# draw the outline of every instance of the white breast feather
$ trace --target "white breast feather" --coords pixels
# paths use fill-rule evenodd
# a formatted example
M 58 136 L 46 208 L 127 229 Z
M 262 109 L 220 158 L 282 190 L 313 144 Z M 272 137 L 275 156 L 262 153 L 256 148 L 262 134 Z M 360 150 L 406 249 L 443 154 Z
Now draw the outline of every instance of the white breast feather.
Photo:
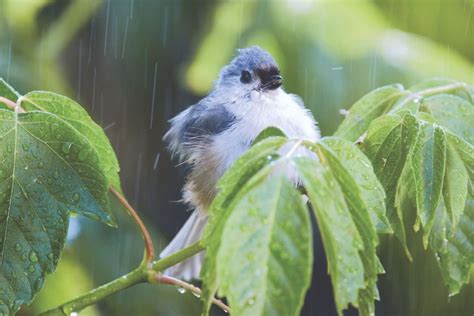
M 273 92 L 261 93 L 256 92 L 245 102 L 228 105 L 227 109 L 236 115 L 238 121 L 229 129 L 214 137 L 214 141 L 209 149 L 222 163 L 222 168 L 216 172 L 222 173 L 226 169 L 247 149 L 249 145 L 261 131 L 270 126 L 278 127 L 290 138 L 300 138 L 315 141 L 320 137 L 319 131 L 313 118 L 309 110 L 304 107 L 298 97 L 294 95 L 289 94 L 279 89 Z

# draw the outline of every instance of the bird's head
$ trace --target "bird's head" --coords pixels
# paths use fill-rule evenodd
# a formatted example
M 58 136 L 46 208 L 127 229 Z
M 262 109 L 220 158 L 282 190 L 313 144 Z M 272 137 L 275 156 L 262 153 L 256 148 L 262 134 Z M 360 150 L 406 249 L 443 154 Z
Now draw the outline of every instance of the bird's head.
M 263 93 L 276 90 L 282 86 L 283 80 L 276 62 L 270 54 L 258 46 L 251 46 L 253 47 L 238 50 L 238 55 L 226 66 L 222 70 L 216 85 L 217 89 L 222 88 L 236 90 L 246 93 L 253 91 L 257 91 Z

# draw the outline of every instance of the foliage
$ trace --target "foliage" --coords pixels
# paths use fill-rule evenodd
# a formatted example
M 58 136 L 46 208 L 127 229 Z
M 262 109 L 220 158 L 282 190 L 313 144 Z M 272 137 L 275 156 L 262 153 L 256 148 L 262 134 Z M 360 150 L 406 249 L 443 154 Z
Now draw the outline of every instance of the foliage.
M 153 263 L 153 247 L 146 232 L 147 252 L 144 263 L 127 275 L 59 308 L 63 313 L 76 311 L 126 287 L 145 281 L 179 282 L 162 277 L 159 271 L 206 248 L 205 260 L 202 272 L 204 309 L 203 316 L 207 314 L 216 292 L 227 298 L 234 315 L 298 315 L 310 281 L 312 262 L 312 231 L 308 209 L 313 210 L 326 254 L 338 313 L 352 305 L 363 315 L 374 314 L 374 301 L 378 299 L 377 278 L 384 270 L 377 255 L 380 234 L 395 234 L 401 242 L 408 257 L 412 259 L 407 236 L 411 230 L 421 233 L 423 247 L 431 249 L 436 256 L 441 273 L 451 296 L 457 294 L 468 280 L 474 257 L 472 191 L 474 150 L 472 144 L 474 112 L 472 87 L 460 82 L 436 79 L 416 85 L 407 91 L 400 85 L 387 86 L 375 90 L 357 101 L 333 137 L 325 137 L 315 143 L 302 139 L 289 139 L 276 127 L 267 128 L 257 137 L 252 146 L 225 174 L 218 183 L 219 191 L 209 210 L 210 218 L 201 244 L 193 245 L 177 254 Z M 110 210 L 109 187 L 120 187 L 117 160 L 105 134 L 78 104 L 67 98 L 49 92 L 33 92 L 21 96 L 1 80 L 3 107 L 0 111 L 1 132 L 0 145 L 2 156 L 0 197 L 2 205 L 1 240 L 1 309 L 4 314 L 14 314 L 22 304 L 28 304 L 42 287 L 45 276 L 56 268 L 64 243 L 70 212 L 81 214 L 111 225 L 115 224 Z M 112 190 L 126 208 L 131 209 L 116 191 Z M 135 218 L 143 233 L 145 229 L 139 219 Z M 307 203 L 300 190 L 307 194 Z
M 115 156 L 98 151 L 97 147 L 109 149 L 113 152 L 103 131 L 95 126 L 88 116 L 77 117 L 76 112 L 83 111 L 80 106 L 61 96 L 61 107 L 57 107 L 57 96 L 49 93 L 32 94 L 18 98 L 17 107 L 31 108 L 30 112 L 22 113 L 13 109 L 0 109 L 1 134 L 0 143 L 0 150 L 2 154 L 2 163 L 0 171 L 1 222 L 1 303 L 0 308 L 2 313 L 8 314 L 16 312 L 22 304 L 29 304 L 34 296 L 42 287 L 45 275 L 54 271 L 64 244 L 69 222 L 69 214 L 73 212 L 101 221 L 109 225 L 115 225 L 110 209 L 108 194 L 108 188 L 111 183 L 106 176 L 102 163 Z M 90 128 L 95 128 L 94 142 L 68 122 L 73 119 L 76 124 L 83 124 Z M 2 91 L 11 91 L 7 95 L 16 95 L 2 80 Z M 41 103 L 44 107 L 34 107 L 34 101 Z M 114 176 L 111 171 L 107 175 L 117 177 L 117 169 Z

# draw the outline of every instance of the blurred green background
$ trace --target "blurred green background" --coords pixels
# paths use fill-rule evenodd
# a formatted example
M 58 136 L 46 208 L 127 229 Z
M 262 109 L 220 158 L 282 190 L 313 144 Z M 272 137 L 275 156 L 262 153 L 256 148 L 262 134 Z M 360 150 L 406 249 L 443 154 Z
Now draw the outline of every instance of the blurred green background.
M 430 77 L 449 77 L 474 84 L 474 0 L 326 0 L 304 1 L 288 0 L 258 1 L 130 0 L 0 0 L 0 75 L 22 93 L 32 90 L 49 90 L 67 95 L 79 101 L 106 130 L 121 162 L 123 187 L 130 201 L 144 217 L 158 245 L 165 245 L 190 215 L 179 201 L 184 172 L 167 154 L 161 139 L 167 128 L 167 120 L 183 109 L 199 100 L 209 90 L 221 67 L 227 63 L 237 48 L 257 44 L 270 51 L 280 65 L 285 81 L 285 90 L 301 95 L 319 122 L 323 135 L 330 135 L 342 119 L 340 109 L 346 109 L 365 93 L 381 85 L 397 82 L 407 86 Z M 88 220 L 72 219 L 68 242 L 57 272 L 46 280 L 45 287 L 32 306 L 22 309 L 21 315 L 31 315 L 71 298 L 132 269 L 140 261 L 142 241 L 134 226 L 125 215 L 118 215 L 120 227 L 114 230 Z M 382 260 L 387 271 L 380 284 L 382 301 L 377 306 L 377 315 L 472 315 L 474 311 L 474 284 L 466 286 L 461 294 L 448 300 L 438 272 L 429 255 L 414 265 L 405 260 L 396 242 L 387 239 L 381 246 Z M 141 285 L 109 298 L 100 305 L 86 309 L 82 315 L 199 315 L 200 301 L 190 294 L 180 294 L 174 288 L 152 285 Z M 315 247 L 316 260 L 312 287 L 307 296 L 302 315 L 335 315 L 322 249 L 317 241 Z M 117 208 L 116 214 L 124 214 Z

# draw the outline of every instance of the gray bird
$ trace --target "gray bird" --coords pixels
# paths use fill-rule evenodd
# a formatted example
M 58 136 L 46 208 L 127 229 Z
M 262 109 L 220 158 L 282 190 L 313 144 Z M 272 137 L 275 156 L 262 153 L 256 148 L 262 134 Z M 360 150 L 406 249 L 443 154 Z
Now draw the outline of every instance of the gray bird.
M 172 154 L 178 156 L 181 161 L 191 167 L 183 191 L 183 200 L 194 210 L 190 217 L 172 241 L 163 251 L 160 256 L 165 257 L 199 240 L 207 223 L 209 206 L 216 194 L 216 183 L 230 165 L 246 151 L 259 133 L 266 128 L 272 126 L 280 128 L 288 137 L 300 138 L 315 141 L 320 137 L 314 118 L 297 95 L 287 93 L 281 88 L 283 80 L 276 62 L 269 53 L 257 46 L 238 50 L 237 56 L 221 70 L 219 77 L 209 95 L 170 120 L 171 127 L 164 137 Z M 198 278 L 204 253 L 200 253 L 168 269 L 164 274 L 185 279 Z

